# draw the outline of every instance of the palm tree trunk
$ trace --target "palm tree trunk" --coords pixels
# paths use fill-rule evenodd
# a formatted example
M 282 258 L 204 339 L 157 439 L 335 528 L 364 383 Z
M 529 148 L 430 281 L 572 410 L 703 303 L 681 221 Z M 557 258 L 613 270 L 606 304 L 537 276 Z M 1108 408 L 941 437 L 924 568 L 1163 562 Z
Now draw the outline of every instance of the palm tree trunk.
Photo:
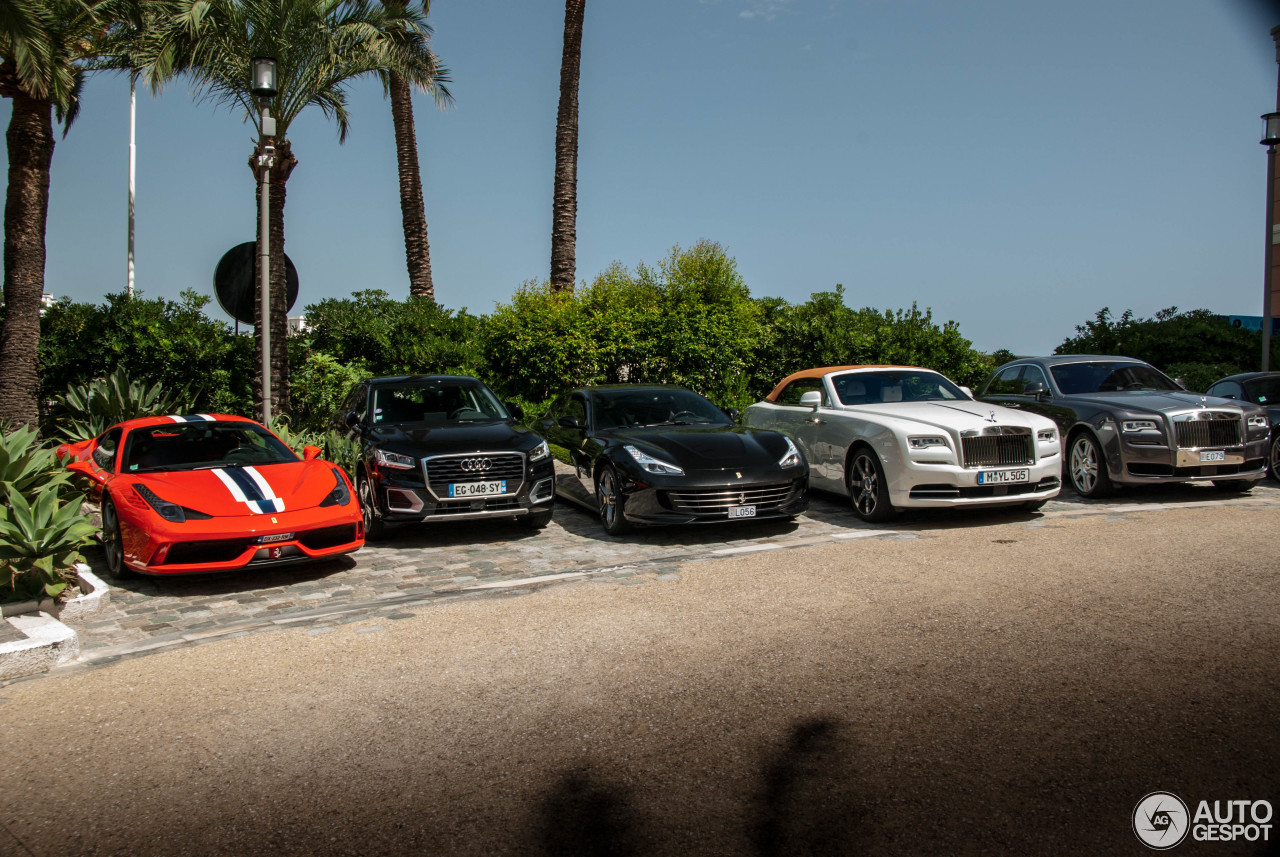
M 578 93 L 585 0 L 566 0 L 565 24 L 555 150 L 556 154 L 553 200 L 553 222 L 550 283 L 553 291 L 573 291 L 575 285 L 576 219 L 576 177 L 578 138 Z
M 401 75 L 391 72 L 388 77 L 397 156 L 400 190 L 400 201 L 411 296 L 435 299 L 430 262 L 429 247 L 410 87 L 408 81 Z
M 0 332 L 0 421 L 35 426 L 38 420 L 38 350 L 46 252 L 45 239 L 53 145 L 52 102 L 29 98 L 15 85 L 0 85 L 0 93 L 12 99 L 13 107 L 6 137 L 9 157 L 9 172 L 4 218 L 4 320 Z M 0 71 L 0 79 L 11 80 L 5 69 Z
M 289 382 L 287 280 L 284 243 L 284 210 L 286 199 L 286 184 L 298 161 L 292 156 L 290 141 L 276 139 L 274 163 L 270 171 L 269 227 L 270 241 L 270 324 L 271 352 L 270 357 L 273 417 L 288 413 L 290 408 Z M 255 362 L 257 382 L 254 393 L 255 410 L 258 416 L 262 414 L 261 385 L 261 337 L 255 337 Z M 255 283 L 260 282 L 259 256 L 255 253 Z M 250 163 L 256 177 L 257 147 Z M 257 191 L 258 211 L 261 210 L 261 187 L 259 182 Z M 257 318 L 261 318 L 261 294 L 257 298 Z

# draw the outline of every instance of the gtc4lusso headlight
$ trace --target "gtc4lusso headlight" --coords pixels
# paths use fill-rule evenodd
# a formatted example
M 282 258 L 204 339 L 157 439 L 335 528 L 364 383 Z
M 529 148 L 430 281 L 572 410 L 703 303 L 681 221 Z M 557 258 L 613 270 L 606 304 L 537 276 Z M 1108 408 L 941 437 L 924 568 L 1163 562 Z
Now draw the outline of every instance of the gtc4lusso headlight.
M 647 473 L 662 475 L 684 475 L 683 469 L 669 462 L 664 461 L 651 456 L 632 445 L 624 445 L 625 450 Z
M 1154 431 L 1159 429 L 1155 421 L 1147 420 L 1126 420 L 1122 422 L 1122 431 L 1129 432 Z
M 535 462 L 547 457 L 550 453 L 547 441 L 542 441 L 529 453 L 528 460 L 531 462 Z
M 788 450 L 778 462 L 779 466 L 786 468 L 798 466 L 802 463 L 802 459 L 798 449 L 789 437 L 783 436 Z
M 335 506 L 333 505 L 343 506 L 347 505 L 351 500 L 351 494 L 346 482 L 340 472 L 335 468 L 331 468 L 337 484 L 335 487 L 320 504 L 322 507 Z
M 1266 428 L 1268 424 L 1268 417 L 1264 414 L 1262 415 L 1252 415 L 1248 417 L 1247 423 L 1250 428 Z
M 947 442 L 945 438 L 940 436 L 916 436 L 907 438 L 911 449 L 921 450 L 935 448 L 947 448 Z
M 415 459 L 410 456 L 389 452 L 379 449 L 375 449 L 375 458 L 380 465 L 390 468 L 397 469 L 413 469 L 415 465 Z

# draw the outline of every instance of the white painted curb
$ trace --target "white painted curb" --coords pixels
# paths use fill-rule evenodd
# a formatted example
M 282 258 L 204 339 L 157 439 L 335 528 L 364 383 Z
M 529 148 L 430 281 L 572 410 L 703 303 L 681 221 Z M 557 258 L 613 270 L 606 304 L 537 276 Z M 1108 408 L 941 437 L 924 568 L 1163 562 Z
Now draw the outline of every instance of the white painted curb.
M 0 605 L 0 615 L 4 618 L 46 611 L 64 621 L 77 621 L 100 612 L 110 603 L 110 589 L 105 582 L 92 573 L 86 564 L 78 563 L 75 566 L 80 584 L 81 595 L 63 602 L 55 602 L 50 599 L 42 599 L 38 601 L 26 601 Z
M 45 612 L 37 612 L 9 617 L 4 620 L 27 636 L 26 640 L 0 644 L 0 681 L 8 680 L 49 670 L 55 666 L 75 658 L 79 653 L 79 641 L 76 632 Z

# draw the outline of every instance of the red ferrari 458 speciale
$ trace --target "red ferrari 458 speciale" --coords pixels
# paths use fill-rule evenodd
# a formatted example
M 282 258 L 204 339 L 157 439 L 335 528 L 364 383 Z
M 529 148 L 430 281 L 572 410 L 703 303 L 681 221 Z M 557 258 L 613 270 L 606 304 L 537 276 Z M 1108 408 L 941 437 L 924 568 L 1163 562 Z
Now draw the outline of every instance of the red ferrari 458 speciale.
M 91 479 L 91 490 L 101 501 L 102 537 L 110 573 L 118 575 L 132 571 L 155 575 L 215 572 L 275 565 L 353 552 L 364 544 L 363 518 L 351 486 L 342 468 L 318 458 L 319 448 L 307 446 L 301 459 L 274 434 L 256 422 L 235 415 L 199 415 L 137 418 L 117 424 L 96 438 L 62 446 L 59 453 L 70 458 L 68 468 Z

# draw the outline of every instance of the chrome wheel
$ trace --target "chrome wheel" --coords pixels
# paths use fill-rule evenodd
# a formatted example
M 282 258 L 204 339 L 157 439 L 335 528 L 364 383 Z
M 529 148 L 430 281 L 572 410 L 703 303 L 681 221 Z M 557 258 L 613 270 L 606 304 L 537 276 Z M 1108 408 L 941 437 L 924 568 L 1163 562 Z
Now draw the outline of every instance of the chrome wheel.
M 597 494 L 600 517 L 606 532 L 612 535 L 621 534 L 629 529 L 624 513 L 625 500 L 620 491 L 616 474 L 611 467 L 606 466 L 601 472 L 597 481 Z
M 365 539 L 375 539 L 382 535 L 384 524 L 377 512 L 376 503 L 371 482 L 365 475 L 359 474 L 357 482 L 357 491 L 364 524 Z
M 1272 441 L 1270 449 L 1269 466 L 1269 471 L 1272 479 L 1280 481 L 1280 432 L 1277 432 Z
M 102 507 L 101 541 L 106 558 L 108 572 L 113 576 L 118 578 L 125 575 L 125 566 L 123 560 L 123 550 L 119 520 L 114 504 L 109 497 L 104 496 Z
M 1082 496 L 1090 498 L 1102 497 L 1110 492 L 1110 482 L 1097 441 L 1088 432 L 1080 432 L 1071 443 L 1069 459 L 1069 473 L 1074 490 Z
M 868 449 L 862 449 L 856 453 L 849 467 L 848 480 L 849 493 L 854 512 L 861 518 L 870 522 L 879 522 L 889 519 L 896 511 L 889 502 L 887 486 L 883 470 L 876 455 Z

